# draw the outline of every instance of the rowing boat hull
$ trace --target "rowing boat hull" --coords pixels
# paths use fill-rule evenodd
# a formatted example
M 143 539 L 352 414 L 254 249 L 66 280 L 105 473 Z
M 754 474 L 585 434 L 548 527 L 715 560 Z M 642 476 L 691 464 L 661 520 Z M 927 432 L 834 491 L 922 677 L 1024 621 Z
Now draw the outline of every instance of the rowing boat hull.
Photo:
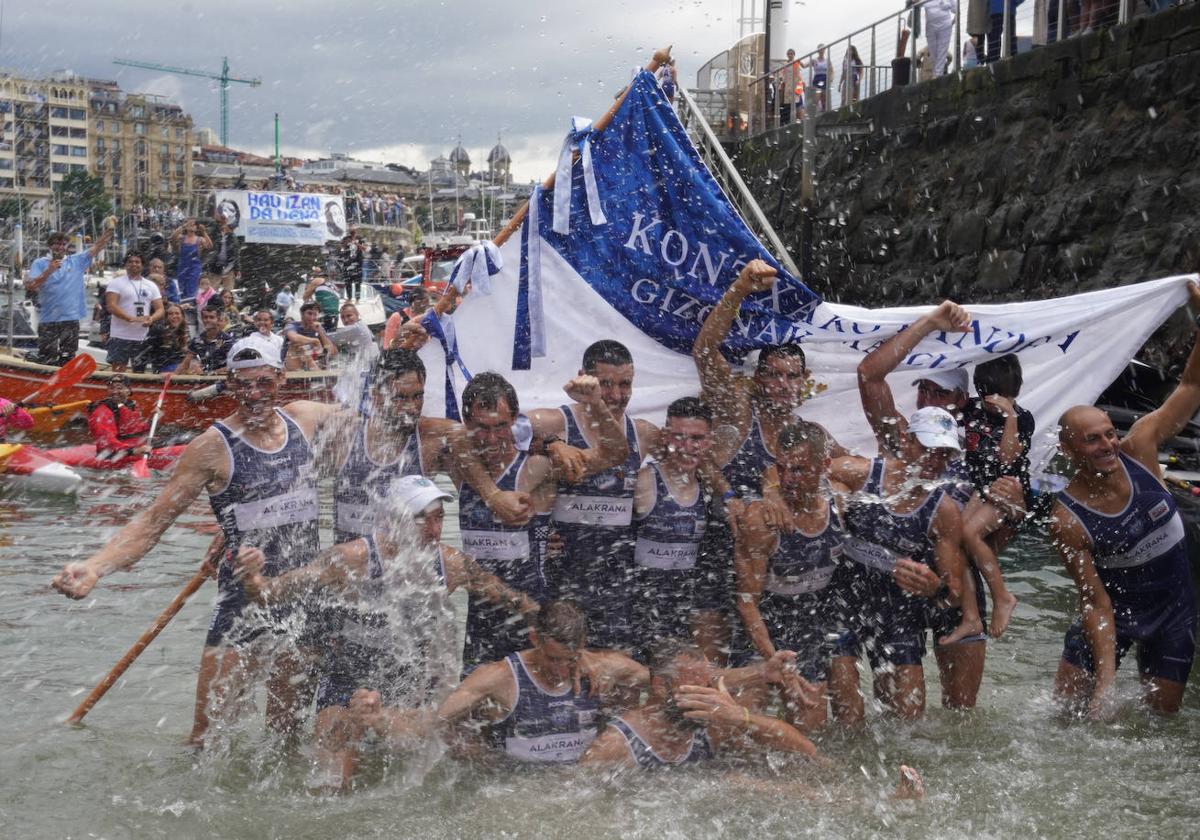
M 237 406 L 233 398 L 226 394 L 195 402 L 187 400 L 188 392 L 221 382 L 222 376 L 173 375 L 164 399 L 162 425 L 198 431 L 208 428 L 212 422 L 232 414 Z M 0 396 L 18 402 L 44 384 L 57 369 L 0 353 Z M 299 371 L 288 373 L 279 395 L 282 403 L 303 399 L 332 402 L 332 389 L 337 380 L 337 374 L 321 371 Z M 83 400 L 96 401 L 106 398 L 111 371 L 98 370 L 83 381 L 54 395 L 53 403 L 69 403 Z M 162 388 L 163 376 L 155 374 L 128 374 L 133 400 L 145 416 L 152 415 L 158 395 Z M 39 415 L 43 420 L 34 428 L 37 435 L 53 435 L 75 416 L 75 412 L 56 414 Z

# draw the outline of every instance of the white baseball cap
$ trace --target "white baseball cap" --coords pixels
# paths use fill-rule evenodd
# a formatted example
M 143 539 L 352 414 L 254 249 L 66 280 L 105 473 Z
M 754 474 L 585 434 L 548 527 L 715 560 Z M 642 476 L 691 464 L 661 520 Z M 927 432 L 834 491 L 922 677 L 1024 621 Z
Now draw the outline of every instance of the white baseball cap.
M 256 332 L 237 341 L 229 350 L 227 356 L 229 370 L 236 370 L 255 367 L 266 366 L 282 369 L 283 364 L 279 347 L 273 345 L 263 336 Z M 252 350 L 257 354 L 255 357 L 237 360 L 237 356 L 245 350 Z
M 923 446 L 932 449 L 944 448 L 961 451 L 958 426 L 953 416 L 944 409 L 930 406 L 918 410 L 908 419 L 908 432 L 914 435 Z
M 965 395 L 969 395 L 969 378 L 967 372 L 964 368 L 949 368 L 945 369 L 924 371 L 919 377 L 913 380 L 912 384 L 916 386 L 923 381 L 929 381 L 946 390 L 959 390 Z
M 420 516 L 432 503 L 440 501 L 452 501 L 454 496 L 438 487 L 433 481 L 421 475 L 408 475 L 395 480 L 390 485 L 388 491 L 395 508 L 404 509 L 412 516 Z

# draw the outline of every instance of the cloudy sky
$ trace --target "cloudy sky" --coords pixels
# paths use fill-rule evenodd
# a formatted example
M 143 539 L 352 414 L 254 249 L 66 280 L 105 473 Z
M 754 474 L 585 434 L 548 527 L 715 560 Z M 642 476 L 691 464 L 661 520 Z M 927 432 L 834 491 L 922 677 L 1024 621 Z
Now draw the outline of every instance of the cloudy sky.
M 431 157 L 448 151 L 460 137 L 477 163 L 501 134 L 514 159 L 514 175 L 523 180 L 548 175 L 571 115 L 599 116 L 635 67 L 644 64 L 655 48 L 673 43 L 682 83 L 693 84 L 697 67 L 738 38 L 740 9 L 751 0 L 558 0 L 465 0 L 315 1 L 209 0 L 115 0 L 87 3 L 58 0 L 1 0 L 0 71 L 44 75 L 64 68 L 93 77 L 117 79 L 125 89 L 166 95 L 192 113 L 197 126 L 219 127 L 216 82 L 112 65 L 116 57 L 217 71 L 225 54 L 235 76 L 262 78 L 262 87 L 231 86 L 231 146 L 269 154 L 272 146 L 272 114 L 281 113 L 284 152 L 310 158 L 340 150 L 358 157 L 423 167 Z M 783 0 L 790 5 L 789 43 L 801 53 L 902 7 L 900 0 Z

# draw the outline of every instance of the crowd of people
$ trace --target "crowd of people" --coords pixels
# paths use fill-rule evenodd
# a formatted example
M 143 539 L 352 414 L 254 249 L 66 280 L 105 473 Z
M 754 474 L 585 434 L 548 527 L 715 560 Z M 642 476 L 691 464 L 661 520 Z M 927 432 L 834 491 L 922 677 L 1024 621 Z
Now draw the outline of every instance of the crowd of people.
M 915 52 L 915 80 L 919 82 L 939 77 L 953 69 L 953 48 L 956 30 L 960 28 L 965 38 L 959 48 L 963 70 L 1001 61 L 1007 21 L 1009 57 L 1018 54 L 1017 20 L 1019 7 L 1027 0 L 905 0 L 905 6 L 912 9 L 902 22 L 901 53 L 897 60 L 907 62 L 903 55 L 908 37 L 925 39 L 925 44 Z M 783 65 L 772 72 L 771 94 L 782 125 L 801 120 L 806 113 L 819 114 L 828 109 L 835 78 L 842 106 L 860 100 L 865 73 L 882 70 L 895 75 L 895 65 L 890 58 L 873 67 L 866 65 L 854 43 L 848 43 L 841 58 L 840 76 L 834 72 L 824 44 L 819 44 L 815 54 L 800 60 L 791 48 Z M 1044 45 L 1115 24 L 1118 20 L 1118 0 L 1042 0 L 1038 1 L 1032 14 L 1032 44 Z M 1172 5 L 1173 0 L 1146 0 L 1134 7 L 1133 14 L 1153 13 Z M 1060 4 L 1062 17 L 1060 35 Z
M 812 375 L 800 345 L 767 346 L 749 377 L 737 376 L 720 351 L 746 298 L 773 288 L 775 270 L 753 260 L 708 314 L 692 350 L 702 390 L 671 403 L 662 426 L 626 413 L 635 384 L 635 361 L 626 347 L 608 338 L 589 345 L 559 407 L 527 407 L 504 375 L 477 374 L 461 393 L 462 423 L 424 416 L 425 367 L 413 348 L 426 338 L 418 318 L 398 329 L 370 369 L 365 400 L 351 407 L 305 401 L 277 404 L 285 357 L 260 333 L 241 338 L 226 352 L 227 383 L 238 409 L 190 443 L 164 491 L 92 557 L 66 565 L 52 585 L 70 598 L 86 598 L 102 577 L 135 565 L 205 489 L 220 527 L 217 601 L 202 655 L 191 744 L 203 746 L 215 721 L 235 710 L 255 673 L 268 675 L 268 724 L 281 733 L 301 733 L 315 705 L 313 790 L 346 790 L 367 738 L 405 752 L 440 736 L 459 759 L 650 768 L 700 762 L 728 753 L 791 755 L 837 772 L 812 739 L 824 726 L 868 726 L 858 670 L 865 656 L 884 712 L 912 720 L 925 713 L 925 655 L 932 646 L 945 707 L 972 709 L 984 672 L 987 639 L 1003 635 L 1018 603 L 1004 585 L 997 555 L 1020 527 L 1048 527 L 1079 592 L 1081 615 L 1067 634 L 1054 686 L 1065 706 L 1102 720 L 1112 713 L 1115 668 L 1133 646 L 1148 706 L 1164 714 L 1178 711 L 1193 657 L 1196 610 L 1182 523 L 1158 470 L 1157 449 L 1200 409 L 1200 348 L 1193 351 L 1176 392 L 1121 440 L 1103 411 L 1077 406 L 1062 416 L 1060 441 L 1076 472 L 1058 496 L 1035 496 L 1029 480 L 1030 414 L 1019 405 L 1022 369 L 1011 354 L 975 367 L 973 384 L 962 369 L 918 373 L 915 414 L 901 417 L 886 377 L 931 333 L 966 329 L 970 315 L 949 300 L 867 354 L 859 368 L 861 404 L 879 445 L 873 458 L 846 451 L 831 430 L 802 418 Z M 461 680 L 455 688 L 429 662 L 452 632 L 429 605 L 456 588 L 468 593 Z M 456 487 L 461 549 L 442 542 L 447 493 L 434 477 L 443 475 Z M 323 492 L 333 496 L 333 544 L 322 551 L 318 519 Z M 920 795 L 920 776 L 904 768 L 898 796 Z M 306 329 L 320 330 L 319 309 L 310 309 Z

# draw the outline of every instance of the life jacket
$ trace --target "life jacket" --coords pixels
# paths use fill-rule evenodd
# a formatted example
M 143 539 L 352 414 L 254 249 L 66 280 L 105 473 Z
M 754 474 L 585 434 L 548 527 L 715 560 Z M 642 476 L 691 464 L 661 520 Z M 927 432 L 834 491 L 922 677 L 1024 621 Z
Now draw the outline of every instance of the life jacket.
M 114 399 L 110 397 L 93 403 L 88 408 L 88 418 L 102 406 L 107 407 L 111 412 L 116 424 L 116 435 L 119 440 L 125 440 L 140 437 L 146 434 L 145 421 L 132 400 L 120 404 Z

